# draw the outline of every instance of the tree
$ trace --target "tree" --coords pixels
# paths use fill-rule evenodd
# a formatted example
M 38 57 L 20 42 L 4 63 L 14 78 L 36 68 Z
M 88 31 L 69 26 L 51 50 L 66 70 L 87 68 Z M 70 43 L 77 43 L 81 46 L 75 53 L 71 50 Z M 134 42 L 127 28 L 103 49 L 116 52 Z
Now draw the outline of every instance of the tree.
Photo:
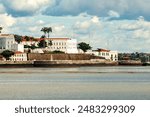
M 49 37 L 49 33 L 51 32 L 52 34 L 52 28 L 51 27 L 47 27 L 48 39 Z
M 39 48 L 43 48 L 47 47 L 47 43 L 43 38 L 38 44 Z
M 24 38 L 26 41 L 30 41 L 30 37 L 29 36 L 25 36 Z
M 86 51 L 92 49 L 92 47 L 88 44 L 84 42 L 82 42 L 78 44 L 78 48 L 84 51 L 84 52 L 88 52 Z
M 46 38 L 46 32 L 48 35 L 48 39 L 49 37 L 49 33 L 52 32 L 52 28 L 50 27 L 44 27 L 41 29 L 42 33 L 43 31 Z
M 33 44 L 29 47 L 33 50 L 35 49 L 38 48 L 38 47 Z
M 15 41 L 19 44 L 22 40 L 22 36 L 18 35 L 14 35 Z
M 46 38 L 46 32 L 48 35 L 48 39 L 49 37 L 49 33 L 52 32 L 52 27 L 44 27 L 40 30 L 43 32 L 44 32 L 44 33 L 43 37 Z M 48 43 L 48 46 L 52 46 L 52 41 L 51 39 Z
M 1 30 L 4 28 L 0 27 L 0 32 L 1 34 Z
M 14 55 L 14 52 L 9 50 L 6 50 L 1 53 L 1 55 L 5 58 L 7 59 L 5 60 L 9 60 L 12 55 Z
M 44 34 L 45 37 L 47 32 L 47 27 L 43 27 L 41 30 Z

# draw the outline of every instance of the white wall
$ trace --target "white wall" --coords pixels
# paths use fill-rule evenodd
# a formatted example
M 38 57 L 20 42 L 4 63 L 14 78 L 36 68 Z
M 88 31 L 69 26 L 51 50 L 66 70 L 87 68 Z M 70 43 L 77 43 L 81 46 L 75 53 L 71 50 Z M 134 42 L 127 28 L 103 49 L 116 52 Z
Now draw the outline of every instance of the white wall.
M 67 49 L 66 53 L 78 53 L 77 44 L 77 40 L 75 39 L 70 39 L 72 40 L 67 40 Z
M 1 34 L 0 37 L 0 50 L 2 51 L 7 50 L 11 50 L 11 48 L 12 50 L 11 45 L 16 43 L 15 40 L 14 35 L 6 34 Z
M 17 51 L 24 52 L 24 45 L 22 44 L 13 44 L 11 47 L 13 51 Z

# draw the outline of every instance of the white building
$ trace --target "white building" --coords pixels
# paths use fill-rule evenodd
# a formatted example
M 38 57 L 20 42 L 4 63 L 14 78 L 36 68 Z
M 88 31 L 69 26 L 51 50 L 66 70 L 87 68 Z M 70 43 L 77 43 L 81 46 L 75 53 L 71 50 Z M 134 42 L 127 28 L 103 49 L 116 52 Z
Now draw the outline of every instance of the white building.
M 48 44 L 51 40 L 52 41 L 52 45 L 47 47 L 46 50 L 51 51 L 56 51 L 54 50 L 62 51 L 66 53 L 78 53 L 77 46 L 77 40 L 76 39 L 66 38 L 50 38 L 45 40 L 49 41 L 48 42 Z
M 118 61 L 118 52 L 117 51 L 113 51 L 104 49 L 100 49 L 92 51 L 92 55 L 93 54 L 97 56 L 103 57 L 107 60 L 114 61 Z
M 12 49 L 12 45 L 16 43 L 15 40 L 14 35 L 10 34 L 0 34 L 0 50 L 1 52 L 5 50 L 11 50 Z
M 66 53 L 78 53 L 77 46 L 77 41 L 76 39 L 66 38 L 46 38 L 45 41 L 46 41 L 48 46 L 42 50 L 51 51 L 56 51 L 54 50 L 62 51 Z M 44 39 L 36 38 L 34 39 L 38 41 L 31 41 L 33 40 L 27 41 L 23 40 L 21 43 L 21 44 L 30 46 L 33 45 L 38 46 L 38 43 L 42 40 Z M 51 47 L 49 44 L 51 40 L 52 44 Z
M 13 53 L 15 54 L 11 56 L 10 59 L 12 61 L 27 61 L 27 54 L 22 52 L 16 51 L 18 52 Z
M 24 45 L 22 44 L 12 44 L 11 49 L 13 51 L 17 51 L 24 52 Z

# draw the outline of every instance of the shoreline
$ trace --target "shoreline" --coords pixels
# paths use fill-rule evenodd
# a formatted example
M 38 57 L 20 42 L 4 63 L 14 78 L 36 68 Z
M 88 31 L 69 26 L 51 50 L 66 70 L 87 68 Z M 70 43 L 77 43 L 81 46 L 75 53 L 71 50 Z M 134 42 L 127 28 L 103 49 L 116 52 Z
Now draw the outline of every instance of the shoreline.
M 113 66 L 111 67 L 116 66 L 145 66 L 145 65 L 146 64 L 119 64 L 119 62 L 102 61 L 94 61 L 89 60 L 71 61 L 62 60 L 60 61 L 32 61 L 18 62 L 6 61 L 8 62 L 4 61 L 6 62 L 0 62 L 0 68 L 36 68 L 41 67 L 46 68 L 44 67 L 49 68 L 65 68 L 80 67 L 109 67 Z M 146 65 L 147 66 L 148 66 L 150 65 Z

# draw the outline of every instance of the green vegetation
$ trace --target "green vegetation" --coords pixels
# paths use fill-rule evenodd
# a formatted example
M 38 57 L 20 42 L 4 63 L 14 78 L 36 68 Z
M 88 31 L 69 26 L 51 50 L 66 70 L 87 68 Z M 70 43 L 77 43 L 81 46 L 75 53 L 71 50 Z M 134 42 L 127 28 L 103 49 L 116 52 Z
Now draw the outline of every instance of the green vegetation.
M 30 45 L 24 45 L 24 48 L 29 48 L 33 50 L 34 49 L 38 48 L 38 47 L 34 45 L 28 46 Z
M 44 36 L 46 37 L 46 32 L 48 35 L 48 39 L 49 37 L 49 33 L 51 32 L 52 34 L 52 28 L 50 27 L 44 27 L 40 30 L 43 32 L 44 32 Z
M 26 41 L 30 41 L 30 37 L 29 36 L 25 36 L 24 38 Z
M 43 48 L 47 47 L 47 43 L 43 38 L 38 44 L 39 48 Z
M 49 33 L 51 32 L 52 34 L 52 28 L 50 27 L 44 27 L 40 30 L 45 33 L 44 34 L 44 35 L 41 36 L 41 38 L 45 40 L 46 36 L 47 33 L 48 35 L 48 39 L 49 37 Z M 44 48 L 42 47 L 52 46 L 52 41 L 51 40 L 48 42 L 45 41 L 44 43 L 44 41 L 40 43 L 42 44 L 39 43 L 39 47 L 42 48 L 40 47 Z
M 14 55 L 14 52 L 9 50 L 6 50 L 2 52 L 1 55 L 7 60 L 9 60 L 12 55 Z
M 88 52 L 86 51 L 92 49 L 92 47 L 88 44 L 84 42 L 82 42 L 78 44 L 78 48 L 84 51 L 84 52 Z
M 0 29 L 0 34 L 3 28 L 1 26 Z
M 62 51 L 56 50 L 51 53 L 53 54 L 64 54 L 64 52 Z
M 19 44 L 21 41 L 22 43 L 22 36 L 16 34 L 14 35 L 15 41 Z

